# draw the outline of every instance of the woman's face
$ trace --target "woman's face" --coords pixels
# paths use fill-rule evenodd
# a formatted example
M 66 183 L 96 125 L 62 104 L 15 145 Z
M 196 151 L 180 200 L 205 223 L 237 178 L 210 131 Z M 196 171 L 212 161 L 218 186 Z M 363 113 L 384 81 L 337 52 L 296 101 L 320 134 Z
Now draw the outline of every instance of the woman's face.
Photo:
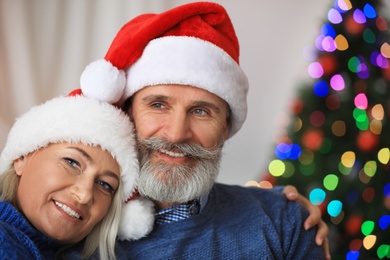
M 94 147 L 81 144 L 52 144 L 15 161 L 14 166 L 17 174 L 20 178 L 16 199 L 14 203 L 34 227 L 46 235 L 64 244 L 72 244 L 81 241 L 107 213 L 115 193 L 119 186 L 120 180 L 120 168 L 115 159 L 107 151 L 103 151 L 100 147 Z

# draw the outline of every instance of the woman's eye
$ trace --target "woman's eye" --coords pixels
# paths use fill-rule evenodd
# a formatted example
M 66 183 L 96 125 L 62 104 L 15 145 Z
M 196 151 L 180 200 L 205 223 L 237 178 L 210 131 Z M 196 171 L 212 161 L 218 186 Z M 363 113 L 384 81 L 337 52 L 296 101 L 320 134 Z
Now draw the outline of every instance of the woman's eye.
M 109 192 L 110 193 L 114 193 L 115 191 L 112 187 L 111 185 L 110 185 L 106 182 L 99 180 L 95 182 L 97 183 L 96 184 L 103 188 L 105 190 Z
M 75 160 L 71 158 L 64 158 L 65 161 L 71 166 L 75 168 L 79 168 L 80 166 L 80 164 Z

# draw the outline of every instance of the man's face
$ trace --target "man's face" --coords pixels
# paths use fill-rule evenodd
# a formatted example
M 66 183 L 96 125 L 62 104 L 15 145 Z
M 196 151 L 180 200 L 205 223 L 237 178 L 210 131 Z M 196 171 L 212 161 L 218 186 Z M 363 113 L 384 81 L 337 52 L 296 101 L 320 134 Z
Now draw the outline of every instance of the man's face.
M 209 190 L 217 177 L 223 143 L 228 135 L 228 107 L 226 102 L 217 96 L 207 91 L 195 87 L 179 85 L 159 85 L 143 88 L 134 95 L 132 105 L 129 112 L 134 122 L 137 133 L 138 152 L 141 168 L 139 186 L 139 190 L 142 194 L 158 201 L 171 202 L 185 202 L 198 197 Z

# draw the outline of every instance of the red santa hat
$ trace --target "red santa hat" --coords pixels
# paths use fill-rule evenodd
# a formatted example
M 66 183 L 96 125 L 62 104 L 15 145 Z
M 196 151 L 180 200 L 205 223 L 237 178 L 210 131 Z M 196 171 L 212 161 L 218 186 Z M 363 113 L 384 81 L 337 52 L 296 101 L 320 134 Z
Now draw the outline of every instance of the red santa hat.
M 229 133 L 229 137 L 233 136 L 242 126 L 246 118 L 247 112 L 247 101 L 248 81 L 245 74 L 239 65 L 239 44 L 231 21 L 225 9 L 219 4 L 208 2 L 196 2 L 180 6 L 159 14 L 147 14 L 141 15 L 131 20 L 123 26 L 114 39 L 104 59 L 96 61 L 87 66 L 81 76 L 80 83 L 84 94 L 91 97 L 117 104 L 121 106 L 133 94 L 144 87 L 162 84 L 175 84 L 188 85 L 204 89 L 224 99 L 230 105 L 232 123 Z
M 121 110 L 106 102 L 99 101 L 79 95 L 80 91 L 74 91 L 66 97 L 57 97 L 34 107 L 18 118 L 9 132 L 5 146 L 0 156 L 0 175 L 10 168 L 15 160 L 50 144 L 63 142 L 72 143 L 80 142 L 87 145 L 98 146 L 111 153 L 118 163 L 121 169 L 122 188 L 124 200 L 136 193 L 139 169 L 135 146 L 133 126 L 128 116 Z M 144 198 L 136 197 L 124 205 L 122 212 L 122 216 L 118 234 L 121 239 L 139 239 L 151 231 L 154 223 L 154 203 Z

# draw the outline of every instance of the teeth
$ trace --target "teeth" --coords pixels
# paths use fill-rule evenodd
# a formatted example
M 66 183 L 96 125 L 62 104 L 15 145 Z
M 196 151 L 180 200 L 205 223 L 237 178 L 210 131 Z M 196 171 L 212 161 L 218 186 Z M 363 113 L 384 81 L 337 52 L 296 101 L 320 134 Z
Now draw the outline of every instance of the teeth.
M 71 209 L 67 206 L 62 204 L 55 201 L 55 204 L 60 208 L 66 213 L 72 217 L 75 218 L 80 219 L 80 215 Z
M 161 149 L 160 152 L 164 153 L 172 157 L 178 157 L 176 158 L 185 157 L 185 154 L 181 153 L 177 153 L 163 149 Z

